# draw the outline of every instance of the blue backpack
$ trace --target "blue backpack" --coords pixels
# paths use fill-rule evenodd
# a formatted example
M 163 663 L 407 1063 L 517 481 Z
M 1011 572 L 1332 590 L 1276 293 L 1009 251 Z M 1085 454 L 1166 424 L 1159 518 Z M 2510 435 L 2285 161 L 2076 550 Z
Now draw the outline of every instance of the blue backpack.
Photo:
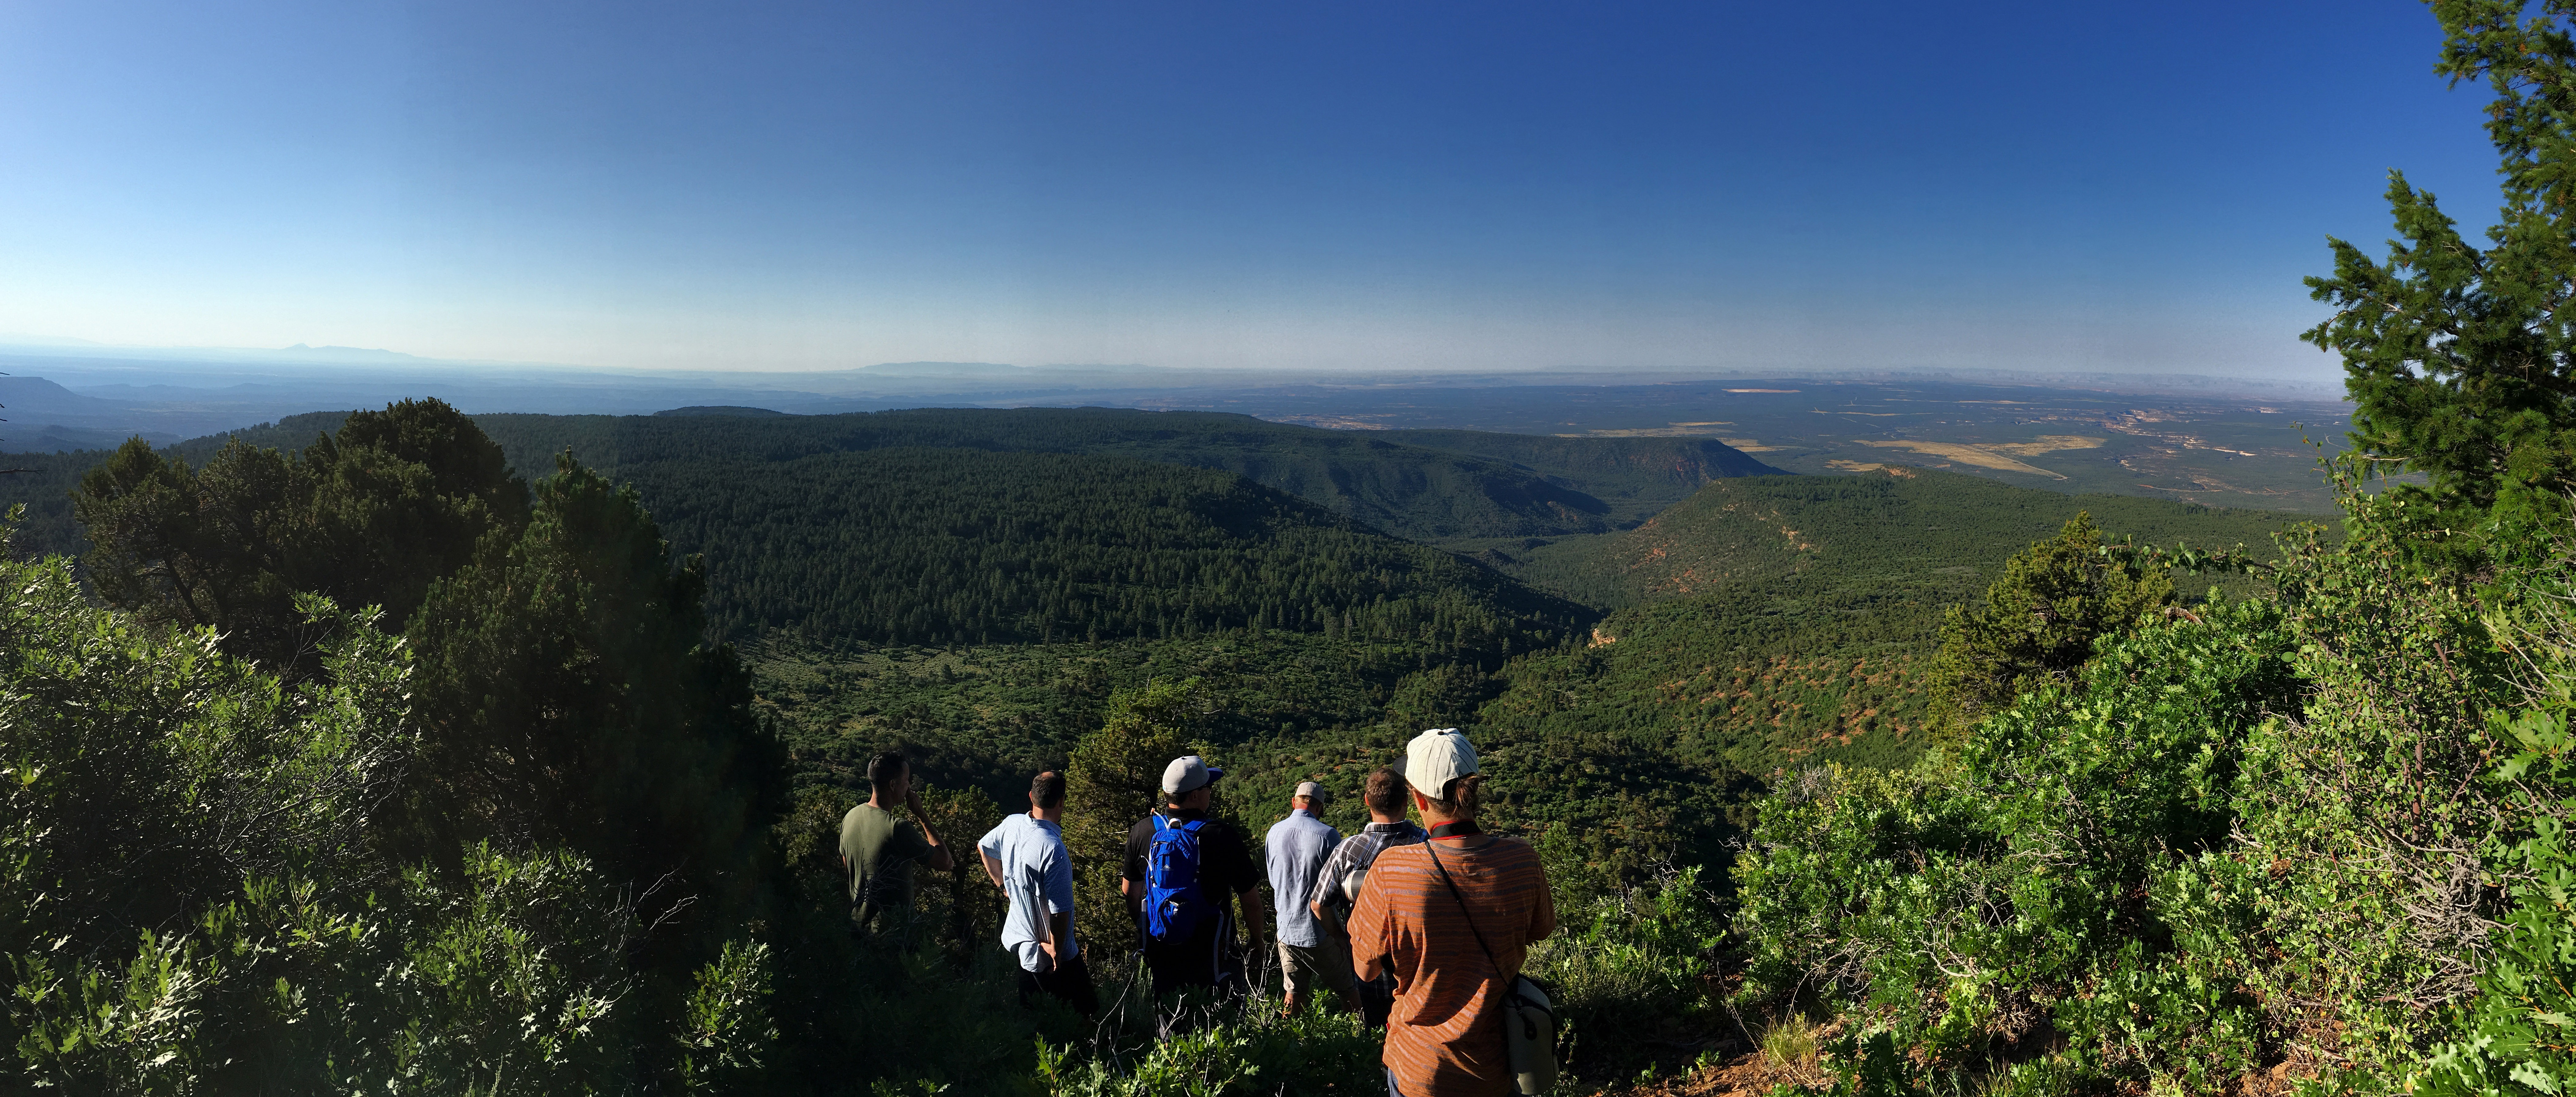
M 1156 941 L 1186 940 L 1196 931 L 1211 910 L 1199 878 L 1200 854 L 1199 834 L 1207 820 L 1173 821 L 1159 814 L 1155 816 L 1157 828 L 1147 851 L 1146 891 L 1143 902 L 1147 936 Z

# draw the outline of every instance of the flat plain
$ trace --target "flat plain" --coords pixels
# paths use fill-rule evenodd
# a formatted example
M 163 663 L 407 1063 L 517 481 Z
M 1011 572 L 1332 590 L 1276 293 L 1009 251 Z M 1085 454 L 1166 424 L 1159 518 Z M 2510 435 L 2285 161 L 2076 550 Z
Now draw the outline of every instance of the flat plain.
M 1896 466 L 1943 469 L 2062 492 L 2127 494 L 2211 505 L 2329 513 L 2335 508 L 2317 461 L 2342 449 L 2350 426 L 2348 406 L 2328 398 L 2288 399 L 2225 391 L 2148 393 L 2032 384 L 1795 379 L 1721 379 L 1650 385 L 1334 388 L 1317 386 L 1169 397 L 1137 406 L 1194 406 L 1247 413 L 1272 420 L 1346 429 L 1450 428 L 1571 437 L 1700 437 L 1718 439 L 1786 472 L 1821 474 L 1861 472 Z

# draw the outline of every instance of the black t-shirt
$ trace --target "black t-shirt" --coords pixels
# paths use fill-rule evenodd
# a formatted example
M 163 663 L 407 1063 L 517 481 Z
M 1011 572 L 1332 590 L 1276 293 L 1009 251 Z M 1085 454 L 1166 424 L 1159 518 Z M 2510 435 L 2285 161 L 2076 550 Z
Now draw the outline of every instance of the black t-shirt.
M 1221 821 L 1211 820 L 1198 833 L 1200 852 L 1200 881 L 1213 895 L 1233 896 L 1252 890 L 1261 878 L 1238 831 Z M 1147 878 L 1146 863 L 1151 841 L 1158 829 L 1156 817 L 1149 817 L 1133 826 L 1126 840 L 1122 877 L 1135 883 L 1130 887 L 1130 911 L 1140 909 Z M 1170 817 L 1180 820 L 1207 818 L 1203 811 L 1172 812 Z

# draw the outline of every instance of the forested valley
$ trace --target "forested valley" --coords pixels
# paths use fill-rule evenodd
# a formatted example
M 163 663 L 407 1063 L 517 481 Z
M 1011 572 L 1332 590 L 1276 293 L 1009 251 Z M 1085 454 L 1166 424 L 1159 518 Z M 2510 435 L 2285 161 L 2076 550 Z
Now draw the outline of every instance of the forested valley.
M 2559 1093 L 2576 1080 L 2576 851 L 2569 846 L 2576 669 L 2576 351 L 2554 313 L 2576 288 L 2575 44 L 2510 4 L 2442 4 L 2445 73 L 2491 83 L 2507 207 L 2482 248 L 2399 176 L 2388 192 L 2403 238 L 2385 260 L 2338 241 L 2313 342 L 2343 358 L 2356 408 L 2353 450 L 2320 466 L 2344 503 L 2341 521 L 2026 489 L 1923 469 L 1790 477 L 1710 440 L 1322 431 L 1201 413 L 956 409 L 850 415 L 466 416 L 435 400 L 308 416 L 177 446 L 28 458 L 13 476 L 0 653 L 0 935 L 11 1092 L 1374 1093 L 1378 1047 L 1351 1017 L 1255 1001 L 1164 1039 L 1142 1001 L 1113 863 L 1165 760 L 1194 751 L 1229 769 L 1215 810 L 1259 836 L 1305 779 L 1334 792 L 1327 821 L 1356 830 L 1359 781 L 1423 727 L 1465 727 L 1494 782 L 1489 824 L 1540 849 L 1564 925 L 1530 962 L 1556 989 L 1566 1093 Z M 1033 770 L 1065 768 L 1079 914 L 1107 1011 L 1016 1006 L 994 888 L 971 863 L 923 880 L 914 950 L 854 939 L 834 843 L 873 753 L 910 755 L 946 841 L 968 843 L 1017 806 Z

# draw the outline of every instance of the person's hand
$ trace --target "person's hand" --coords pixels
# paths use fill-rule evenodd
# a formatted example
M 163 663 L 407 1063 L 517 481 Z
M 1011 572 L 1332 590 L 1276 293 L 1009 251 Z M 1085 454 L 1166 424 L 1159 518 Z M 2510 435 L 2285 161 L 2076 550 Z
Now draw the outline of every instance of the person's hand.
M 905 805 L 909 811 L 916 815 L 924 815 L 924 809 L 917 791 L 907 789 L 905 800 Z
M 1058 965 L 1058 960 L 1056 946 L 1051 940 L 1037 943 L 1042 955 L 1041 973 L 1052 972 Z

